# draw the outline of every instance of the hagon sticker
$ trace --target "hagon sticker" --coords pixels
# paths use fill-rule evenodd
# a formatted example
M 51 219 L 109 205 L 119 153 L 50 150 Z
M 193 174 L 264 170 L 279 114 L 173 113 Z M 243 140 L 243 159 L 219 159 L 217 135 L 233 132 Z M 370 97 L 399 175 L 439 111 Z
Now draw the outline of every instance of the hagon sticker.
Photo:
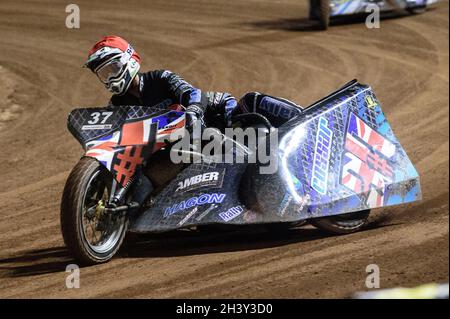
M 172 206 L 165 208 L 164 217 L 172 216 L 171 215 L 178 212 L 189 208 L 207 204 L 220 203 L 226 198 L 226 194 L 221 194 L 213 193 L 211 194 L 203 194 L 197 197 L 192 197 L 179 203 L 173 204 Z
M 325 195 L 327 190 L 328 178 L 329 163 L 333 133 L 328 127 L 328 121 L 322 116 L 319 120 L 314 154 L 314 158 L 312 170 L 311 185 L 314 190 L 323 195 Z
M 385 185 L 393 182 L 393 170 L 389 162 L 395 153 L 395 145 L 370 127 L 361 119 L 352 112 L 350 116 L 346 135 L 345 146 L 344 161 L 341 180 L 341 184 L 345 186 L 356 193 L 367 193 L 366 204 L 370 207 L 382 206 L 384 202 Z

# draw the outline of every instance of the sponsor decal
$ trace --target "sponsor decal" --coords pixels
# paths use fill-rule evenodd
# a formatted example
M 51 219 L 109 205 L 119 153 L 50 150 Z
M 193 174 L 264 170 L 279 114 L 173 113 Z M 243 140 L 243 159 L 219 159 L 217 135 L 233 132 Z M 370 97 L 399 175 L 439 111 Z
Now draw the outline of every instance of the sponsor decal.
M 213 194 L 203 194 L 199 196 L 193 197 L 175 204 L 171 206 L 166 208 L 164 213 L 164 217 L 170 216 L 180 211 L 198 206 L 207 204 L 222 203 L 226 196 L 226 194 L 211 193 Z
M 224 94 L 220 92 L 216 92 L 214 95 L 214 105 L 219 105 L 220 101 L 221 101 Z
M 177 128 L 178 124 L 179 123 L 171 124 L 173 123 L 167 125 L 163 128 L 166 130 L 167 129 Z
M 373 99 L 371 95 L 366 95 L 365 97 L 365 101 L 368 107 L 372 109 L 376 107 L 379 104 L 373 100 L 375 99 Z
M 368 125 L 354 113 L 350 113 L 346 137 L 341 180 L 341 184 L 357 194 L 367 194 L 366 203 L 370 207 L 375 207 L 382 206 L 384 202 L 385 185 L 389 184 L 393 181 L 394 173 L 389 161 L 394 156 L 396 148 L 394 144 L 373 129 Z
M 267 96 L 263 97 L 260 103 L 260 108 L 265 111 L 272 115 L 286 119 L 289 119 L 296 115 L 298 111 L 288 106 L 281 101 L 278 100 Z
M 179 222 L 177 226 L 179 227 L 183 225 L 198 211 L 198 207 L 196 207 L 190 212 Z
M 277 215 L 281 216 L 285 216 L 284 215 L 287 209 L 292 201 L 293 197 L 288 193 L 286 193 L 282 200 L 281 205 L 280 203 L 279 209 L 277 213 Z
M 328 121 L 323 117 L 319 118 L 318 128 L 315 147 L 313 164 L 312 171 L 311 184 L 312 188 L 320 194 L 325 195 L 327 191 L 328 178 L 329 162 L 330 158 L 333 133 L 328 126 Z
M 225 173 L 225 169 L 221 172 L 216 171 L 208 172 L 190 177 L 178 182 L 175 192 L 186 192 L 206 186 L 220 188 L 222 187 L 223 180 Z
M 189 103 L 191 104 L 196 103 L 200 103 L 201 101 L 201 90 L 197 89 L 193 89 L 190 94 L 190 98 Z
M 205 217 L 213 210 L 219 205 L 214 204 L 212 205 L 198 216 L 197 218 L 196 216 L 196 221 L 200 221 Z
M 165 78 L 172 74 L 172 72 L 168 70 L 166 70 L 162 73 L 161 77 L 164 78 Z
M 111 129 L 112 127 L 112 125 L 110 124 L 99 124 L 97 125 L 83 125 L 81 129 L 84 130 L 100 130 Z
M 298 206 L 297 213 L 301 213 L 305 206 L 306 205 L 310 203 L 311 199 L 310 195 L 308 194 L 306 194 L 302 199 L 302 200 L 299 207 Z
M 235 206 L 237 207 L 233 207 L 224 212 L 219 213 L 219 217 L 223 220 L 227 222 L 230 221 L 240 215 L 244 210 L 242 206 Z

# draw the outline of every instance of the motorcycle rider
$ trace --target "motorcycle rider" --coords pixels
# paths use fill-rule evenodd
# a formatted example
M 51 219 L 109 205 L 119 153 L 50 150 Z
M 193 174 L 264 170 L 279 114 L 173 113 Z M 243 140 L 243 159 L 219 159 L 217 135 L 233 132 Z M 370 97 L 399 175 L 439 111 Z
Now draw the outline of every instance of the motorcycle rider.
M 141 57 L 128 42 L 121 37 L 112 35 L 103 37 L 89 50 L 88 59 L 84 66 L 90 69 L 113 95 L 109 102 L 109 107 L 113 108 L 128 105 L 139 105 L 154 106 L 158 105 L 168 107 L 173 104 L 180 104 L 186 107 L 187 121 L 187 127 L 191 126 L 194 118 L 202 121 L 208 126 L 223 128 L 230 125 L 232 113 L 237 104 L 237 100 L 228 93 L 214 92 L 203 92 L 184 80 L 177 74 L 167 70 L 156 70 L 143 73 L 139 72 Z M 133 192 L 133 200 L 141 205 L 147 196 L 153 189 L 152 182 L 143 174 L 137 171 L 135 184 L 139 186 L 139 192 Z
M 277 126 L 300 113 L 299 107 L 293 102 L 255 92 L 247 93 L 238 103 L 235 98 L 228 93 L 216 92 L 204 92 L 190 84 L 177 74 L 167 70 L 156 70 L 143 73 L 139 72 L 141 57 L 128 42 L 121 37 L 112 35 L 103 37 L 89 51 L 88 59 L 84 66 L 90 69 L 113 95 L 109 102 L 109 106 L 113 108 L 128 105 L 139 105 L 154 106 L 158 105 L 168 107 L 173 104 L 180 104 L 186 107 L 187 121 L 187 127 L 191 126 L 193 119 L 200 119 L 205 125 L 220 128 L 230 127 L 232 115 L 247 112 L 257 112 L 264 115 Z M 136 172 L 137 180 L 134 184 L 139 185 L 139 192 L 133 192 L 133 200 L 141 205 L 153 188 L 151 182 L 144 174 Z

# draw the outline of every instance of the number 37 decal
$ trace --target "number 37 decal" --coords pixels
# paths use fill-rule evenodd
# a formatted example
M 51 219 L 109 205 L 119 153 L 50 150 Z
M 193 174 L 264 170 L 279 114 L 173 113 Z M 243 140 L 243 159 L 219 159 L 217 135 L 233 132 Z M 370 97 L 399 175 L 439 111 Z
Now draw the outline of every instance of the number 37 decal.
M 92 125 L 99 124 L 105 124 L 110 117 L 113 113 L 114 112 L 94 112 L 90 114 L 91 118 L 88 122 L 88 124 Z

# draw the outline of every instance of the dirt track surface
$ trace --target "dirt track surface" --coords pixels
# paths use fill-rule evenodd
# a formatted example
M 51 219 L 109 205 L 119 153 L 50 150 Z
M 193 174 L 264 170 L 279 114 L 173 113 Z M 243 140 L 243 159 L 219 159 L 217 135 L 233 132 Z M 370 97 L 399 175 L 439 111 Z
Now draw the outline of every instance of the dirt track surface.
M 65 1 L 20 1 L 2 0 L 0 6 L 0 177 L 0 297 L 14 298 L 31 297 L 146 297 L 263 297 L 286 298 L 344 297 L 357 290 L 365 290 L 365 267 L 373 262 L 381 268 L 381 287 L 412 286 L 430 282 L 448 282 L 448 169 L 449 37 L 448 2 L 440 3 L 437 8 L 418 16 L 401 15 L 381 21 L 381 30 L 368 30 L 362 22 L 354 19 L 338 23 L 326 32 L 311 31 L 305 19 L 307 12 L 306 1 L 285 0 L 275 1 L 108 1 L 108 5 L 77 0 L 81 10 L 81 29 L 65 29 Z M 166 68 L 181 74 L 201 89 L 227 91 L 237 96 L 252 90 L 285 97 L 306 106 L 354 77 L 372 86 L 397 136 L 421 175 L 423 201 L 414 204 L 375 211 L 368 229 L 359 233 L 338 237 L 327 237 L 314 228 L 296 229 L 282 235 L 260 233 L 176 235 L 145 239 L 122 250 L 119 257 L 106 264 L 81 269 L 81 289 L 67 289 L 65 268 L 71 261 L 65 250 L 59 228 L 59 208 L 61 192 L 67 175 L 82 153 L 80 147 L 66 129 L 66 114 L 75 107 L 104 105 L 109 96 L 89 71 L 80 68 L 90 47 L 101 35 L 118 34 L 130 40 L 143 58 L 142 70 Z

